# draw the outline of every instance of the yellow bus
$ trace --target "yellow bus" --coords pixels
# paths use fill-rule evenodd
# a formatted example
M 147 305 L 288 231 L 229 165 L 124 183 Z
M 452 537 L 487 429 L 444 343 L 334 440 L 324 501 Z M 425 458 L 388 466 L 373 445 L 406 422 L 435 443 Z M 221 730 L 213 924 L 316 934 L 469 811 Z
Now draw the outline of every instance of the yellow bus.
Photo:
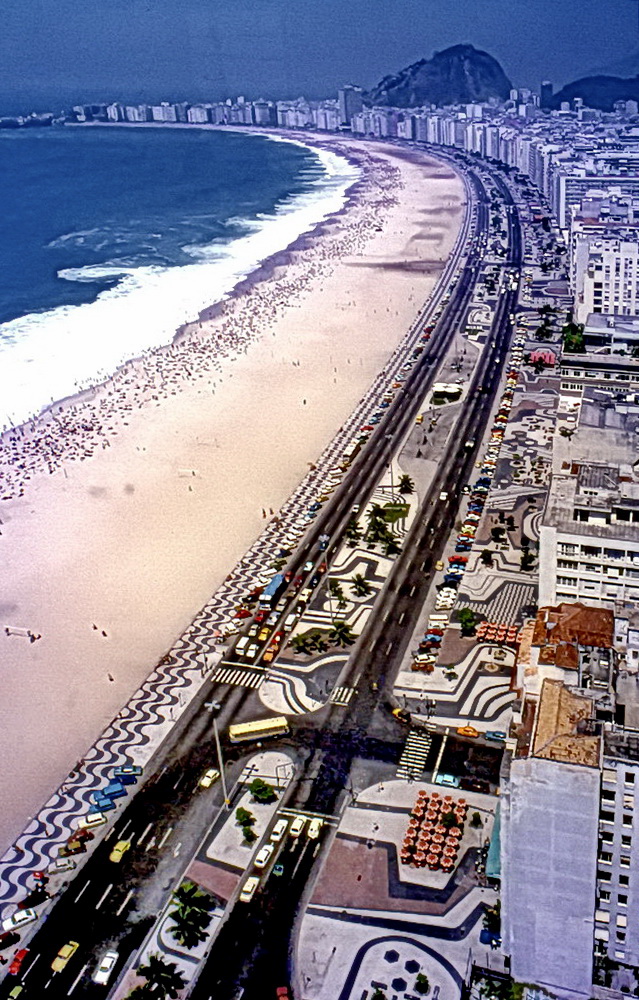
M 282 716 L 233 725 L 229 727 L 229 736 L 230 742 L 235 743 L 282 735 L 288 733 L 289 729 L 288 723 L 286 717 Z

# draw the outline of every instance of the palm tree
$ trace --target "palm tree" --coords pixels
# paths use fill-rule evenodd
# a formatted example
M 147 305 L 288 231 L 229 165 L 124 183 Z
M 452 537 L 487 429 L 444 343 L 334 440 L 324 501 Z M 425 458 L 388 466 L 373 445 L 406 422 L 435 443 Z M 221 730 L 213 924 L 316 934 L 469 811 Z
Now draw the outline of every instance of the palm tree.
M 296 653 L 307 654 L 312 651 L 312 646 L 310 637 L 306 635 L 299 635 L 292 638 L 289 644 L 293 648 Z
M 328 589 L 330 596 L 336 598 L 338 608 L 343 609 L 346 605 L 346 601 L 342 585 L 338 581 L 330 580 L 328 584 Z
M 398 488 L 400 493 L 404 495 L 409 495 L 415 493 L 415 487 L 414 482 L 409 475 L 405 474 L 400 477 Z
M 374 505 L 368 513 L 368 527 L 365 536 L 366 540 L 374 544 L 383 540 L 388 531 L 384 508 L 379 505 Z
M 401 551 L 401 547 L 393 534 L 388 531 L 383 542 L 383 549 L 384 555 L 389 556 L 397 555 Z
M 329 633 L 328 638 L 332 645 L 343 647 L 351 645 L 355 642 L 356 638 L 348 624 L 344 621 L 335 621 Z
M 367 596 L 371 591 L 371 586 L 363 575 L 364 574 L 355 574 L 351 581 L 351 592 L 356 596 Z
M 211 902 L 208 896 L 200 890 L 198 886 L 191 881 L 186 881 L 179 886 L 172 894 L 172 901 L 180 907 L 201 909 L 208 913 L 211 907 Z
M 319 632 L 316 632 L 308 638 L 309 648 L 310 651 L 319 652 L 325 652 L 328 647 L 327 642 L 323 635 Z
M 170 933 L 179 943 L 188 949 L 192 949 L 206 939 L 207 935 L 206 930 L 210 924 L 212 919 L 211 915 L 198 909 L 190 909 L 187 913 L 177 909 L 171 911 L 170 915 L 174 923 Z
M 146 987 L 142 987 L 142 993 L 145 989 L 157 997 L 168 997 L 172 1000 L 177 997 L 179 992 L 186 984 L 184 977 L 178 970 L 176 963 L 169 963 L 164 960 L 156 953 L 149 956 L 146 964 L 139 967 L 137 971 L 143 978 L 147 980 Z
M 357 518 L 352 517 L 347 524 L 345 531 L 345 537 L 350 546 L 351 547 L 355 547 L 362 537 L 362 531 L 359 525 Z

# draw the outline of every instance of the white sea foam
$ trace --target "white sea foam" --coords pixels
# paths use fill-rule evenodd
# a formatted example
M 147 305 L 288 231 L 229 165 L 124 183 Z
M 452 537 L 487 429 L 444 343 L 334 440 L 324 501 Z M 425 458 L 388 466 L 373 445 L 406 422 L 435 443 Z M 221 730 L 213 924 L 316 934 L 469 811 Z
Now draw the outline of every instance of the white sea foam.
M 116 283 L 90 304 L 61 307 L 20 317 L 0 326 L 0 426 L 20 423 L 42 410 L 47 405 L 103 380 L 125 361 L 153 348 L 170 342 L 176 330 L 186 322 L 194 320 L 201 310 L 227 296 L 241 279 L 256 269 L 265 259 L 287 246 L 344 205 L 347 190 L 359 176 L 358 168 L 344 158 L 326 150 L 314 150 L 324 170 L 310 191 L 284 201 L 273 215 L 261 217 L 260 222 L 245 219 L 246 234 L 228 243 L 214 243 L 205 247 L 184 247 L 194 263 L 174 267 L 152 266 L 138 267 L 110 264 L 64 269 L 59 276 L 76 282 L 114 279 Z M 292 141 L 278 137 L 273 141 Z

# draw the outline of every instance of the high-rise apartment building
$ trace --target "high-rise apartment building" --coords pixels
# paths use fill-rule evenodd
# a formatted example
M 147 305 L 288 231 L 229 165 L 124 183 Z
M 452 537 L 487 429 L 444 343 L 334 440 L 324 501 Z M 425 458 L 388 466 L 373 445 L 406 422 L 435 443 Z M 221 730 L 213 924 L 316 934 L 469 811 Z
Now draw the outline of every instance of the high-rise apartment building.
M 338 99 L 339 121 L 341 125 L 350 125 L 352 118 L 360 113 L 363 107 L 362 88 L 351 85 L 346 85 L 338 91 Z

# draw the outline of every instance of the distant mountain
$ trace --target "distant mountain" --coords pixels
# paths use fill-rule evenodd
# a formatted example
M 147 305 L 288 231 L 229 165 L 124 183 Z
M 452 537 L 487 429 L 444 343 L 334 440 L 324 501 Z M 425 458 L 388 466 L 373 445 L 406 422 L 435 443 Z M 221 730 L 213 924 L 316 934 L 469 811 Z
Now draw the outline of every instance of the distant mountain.
M 429 103 L 441 106 L 452 104 L 480 102 L 493 98 L 504 100 L 508 98 L 511 84 L 497 60 L 484 51 L 475 49 L 472 45 L 460 44 L 437 53 L 429 60 L 424 59 L 409 66 L 393 76 L 387 76 L 365 96 L 368 103 L 401 107 L 414 107 Z
M 559 108 L 562 102 L 571 101 L 575 98 L 581 98 L 586 106 L 604 111 L 612 111 L 615 101 L 626 100 L 634 100 L 639 101 L 639 75 L 631 78 L 622 78 L 614 76 L 601 75 L 582 78 L 568 85 L 553 95 L 551 107 Z

